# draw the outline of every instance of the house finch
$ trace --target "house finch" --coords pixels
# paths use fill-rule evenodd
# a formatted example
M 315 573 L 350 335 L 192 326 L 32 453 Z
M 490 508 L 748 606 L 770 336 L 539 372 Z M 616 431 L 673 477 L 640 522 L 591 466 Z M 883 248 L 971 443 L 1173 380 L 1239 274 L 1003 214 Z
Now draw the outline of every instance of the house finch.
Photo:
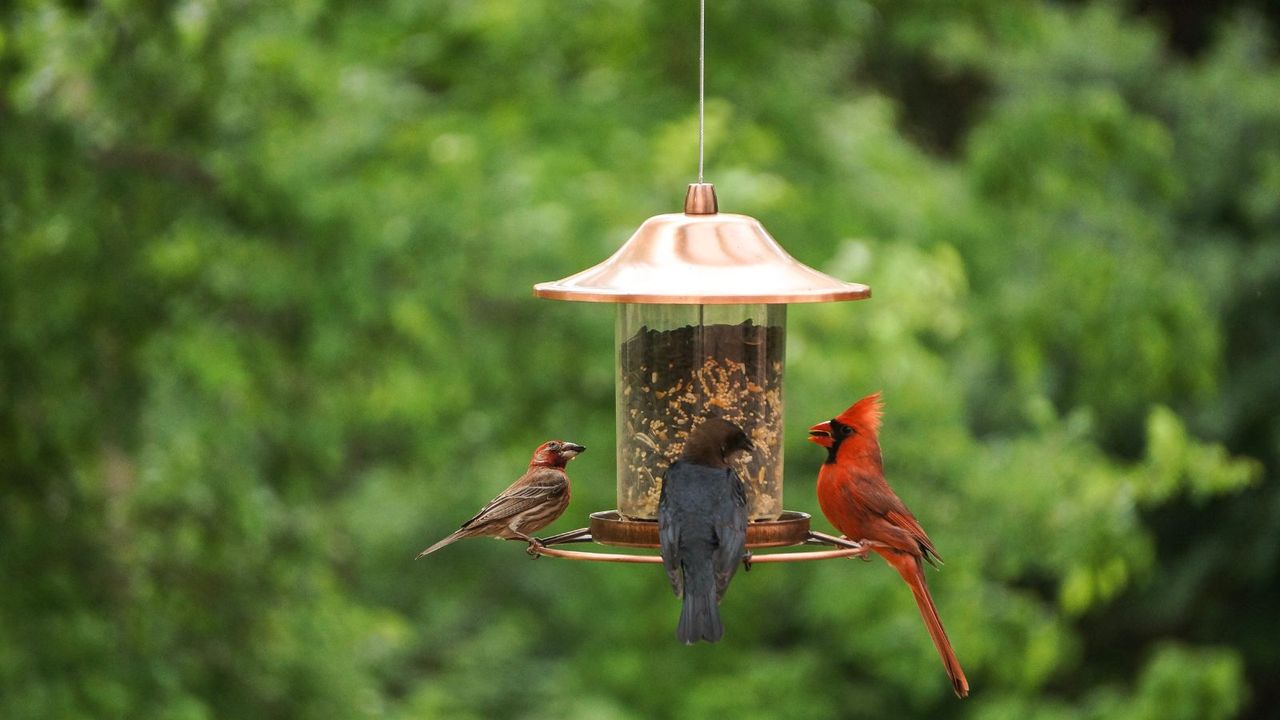
M 501 539 L 521 539 L 533 544 L 538 543 L 532 534 L 548 526 L 564 512 L 570 502 L 570 484 L 564 468 L 569 461 L 585 450 L 583 446 L 569 442 L 555 440 L 543 443 L 536 449 L 526 472 L 510 486 L 482 508 L 475 516 L 468 520 L 456 531 L 418 554 L 418 559 L 464 537 L 485 536 Z
M 701 640 L 716 642 L 723 636 L 723 627 L 717 606 L 745 553 L 748 518 L 744 485 L 728 463 L 736 453 L 754 451 L 754 446 L 740 427 L 723 419 L 709 418 L 692 430 L 678 459 L 671 464 L 664 476 L 658 511 L 658 522 L 663 562 L 674 592 L 683 602 L 676 636 L 687 645 Z
M 832 524 L 851 540 L 863 541 L 895 568 L 911 588 L 927 629 L 958 697 L 966 697 L 969 691 L 967 680 L 952 648 L 925 583 L 924 562 L 936 565 L 941 559 L 934 546 L 917 520 L 890 488 L 885 479 L 878 437 L 882 405 L 879 392 L 860 400 L 836 418 L 809 428 L 809 439 L 827 449 L 828 457 L 818 474 L 817 495 L 822 512 Z

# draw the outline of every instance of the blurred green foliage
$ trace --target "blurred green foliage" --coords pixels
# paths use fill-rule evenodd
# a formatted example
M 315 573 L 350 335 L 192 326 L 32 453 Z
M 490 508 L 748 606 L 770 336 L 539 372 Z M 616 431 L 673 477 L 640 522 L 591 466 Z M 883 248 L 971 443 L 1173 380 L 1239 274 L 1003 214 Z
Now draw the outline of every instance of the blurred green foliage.
M 950 562 L 930 582 L 975 694 L 954 701 L 906 589 L 879 561 L 763 566 L 738 580 L 724 605 L 729 637 L 717 647 L 679 647 L 671 637 L 678 607 L 657 570 L 528 560 L 516 545 L 468 540 L 417 564 L 410 559 L 518 474 L 538 441 L 564 436 L 592 449 L 571 467 L 576 498 L 559 531 L 612 504 L 612 315 L 606 307 L 534 301 L 529 286 L 596 263 L 647 216 L 676 209 L 696 157 L 696 6 L 617 0 L 14 2 L 0 9 L 0 718 L 763 718 L 942 717 L 1063 719 L 1268 717 L 1280 699 L 1280 489 L 1280 61 L 1261 15 L 1218 14 L 1203 47 L 1181 47 L 1165 24 L 1122 3 L 712 1 L 708 29 L 708 171 L 726 210 L 758 216 L 798 259 L 874 286 L 874 301 L 790 309 L 788 507 L 816 512 L 811 481 L 821 456 L 797 430 L 876 388 L 885 390 L 887 472 Z

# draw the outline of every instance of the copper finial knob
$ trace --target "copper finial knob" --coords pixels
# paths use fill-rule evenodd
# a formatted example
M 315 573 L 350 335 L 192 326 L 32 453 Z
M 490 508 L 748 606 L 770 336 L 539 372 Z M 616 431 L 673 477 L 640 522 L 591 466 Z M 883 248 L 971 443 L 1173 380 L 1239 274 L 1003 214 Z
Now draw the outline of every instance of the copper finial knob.
M 688 186 L 684 206 L 684 213 L 688 215 L 713 215 L 718 213 L 718 204 L 714 186 L 710 183 L 693 183 Z

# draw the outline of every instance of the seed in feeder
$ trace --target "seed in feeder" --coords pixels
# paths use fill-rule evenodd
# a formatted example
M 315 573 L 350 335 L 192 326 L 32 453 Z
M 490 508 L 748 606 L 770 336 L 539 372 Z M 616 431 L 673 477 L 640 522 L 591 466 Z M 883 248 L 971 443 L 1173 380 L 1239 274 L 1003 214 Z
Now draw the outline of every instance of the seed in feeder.
M 636 433 L 633 437 L 656 451 L 660 452 L 660 449 L 654 441 L 646 435 L 642 433 Z
M 621 399 L 628 412 L 623 414 L 645 429 L 644 434 L 620 433 L 619 510 L 629 517 L 654 518 L 660 484 L 653 479 L 677 456 L 690 429 L 710 412 L 745 428 L 758 448 L 738 474 L 745 479 L 751 516 L 760 519 L 780 515 L 781 450 L 781 380 L 783 336 L 782 327 L 756 325 L 749 321 L 736 325 L 688 326 L 665 331 L 643 328 L 619 347 Z M 628 392 L 638 386 L 640 393 Z

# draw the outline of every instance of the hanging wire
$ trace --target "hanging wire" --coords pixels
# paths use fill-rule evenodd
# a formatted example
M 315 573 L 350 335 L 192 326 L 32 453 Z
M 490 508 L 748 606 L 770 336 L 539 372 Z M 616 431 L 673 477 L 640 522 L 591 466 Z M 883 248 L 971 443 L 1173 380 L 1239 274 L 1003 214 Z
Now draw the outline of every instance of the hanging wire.
M 698 183 L 703 184 L 704 152 L 705 116 L 705 42 L 706 6 L 705 0 L 700 0 L 699 53 L 699 121 L 698 144 Z

